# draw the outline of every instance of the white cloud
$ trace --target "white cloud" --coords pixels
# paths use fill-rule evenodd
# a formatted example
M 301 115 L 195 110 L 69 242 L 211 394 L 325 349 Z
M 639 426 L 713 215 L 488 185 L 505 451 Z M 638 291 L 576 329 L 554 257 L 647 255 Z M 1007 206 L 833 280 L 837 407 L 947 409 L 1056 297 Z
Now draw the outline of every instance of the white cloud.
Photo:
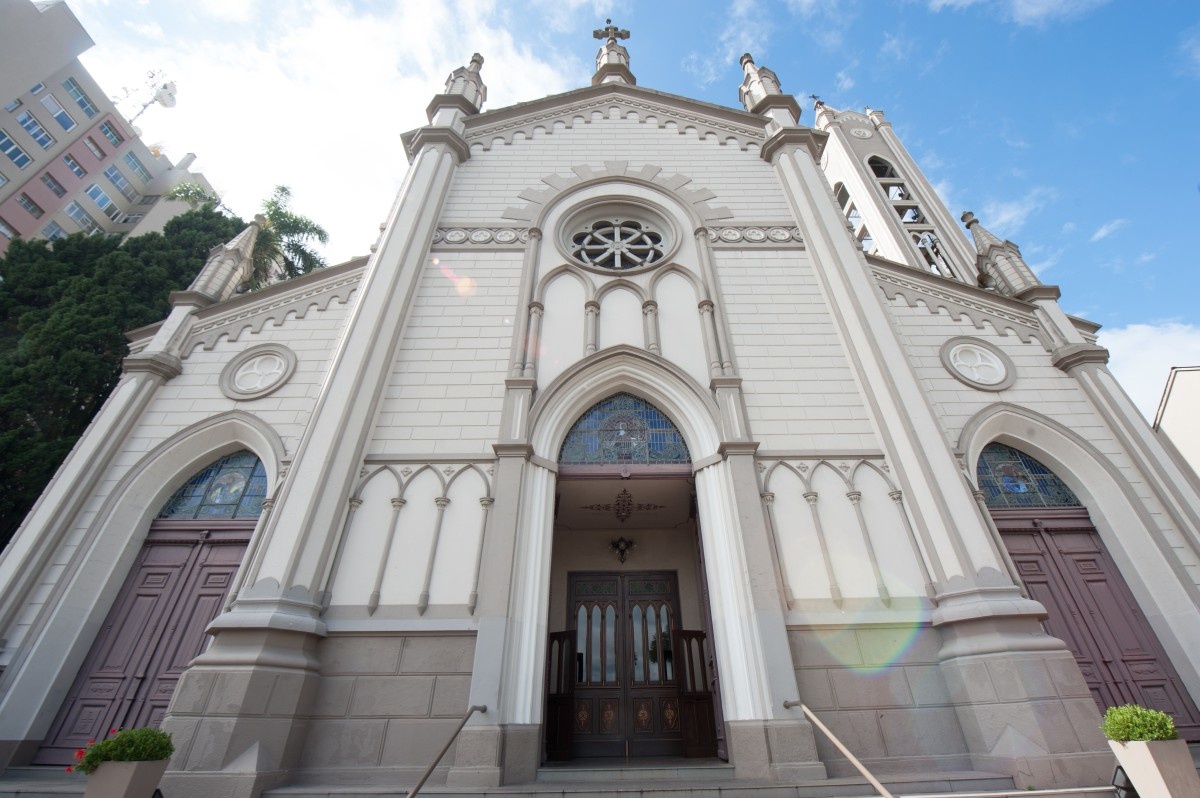
M 733 0 L 716 46 L 705 51 L 693 51 L 683 61 L 681 65 L 684 70 L 693 75 L 701 87 L 710 85 L 732 64 L 737 64 L 743 53 L 749 53 L 760 59 L 764 55 L 770 37 L 769 16 L 756 0 Z
M 1062 225 L 1061 233 L 1065 235 L 1069 234 L 1073 232 L 1077 229 L 1077 225 L 1073 222 L 1067 222 Z
M 1108 0 L 929 0 L 929 8 L 934 11 L 939 11 L 945 8 L 960 9 L 976 5 L 985 4 L 998 8 L 1004 17 L 1018 24 L 1028 26 L 1042 26 L 1049 22 L 1073 19 L 1084 15 L 1110 1 Z
M 983 212 L 979 217 L 982 224 L 999 237 L 1010 238 L 1023 227 L 1026 221 L 1035 213 L 1054 200 L 1057 194 L 1051 187 L 1034 187 L 1025 196 L 1015 200 L 992 200 L 984 203 Z
M 1182 60 L 1183 71 L 1196 77 L 1200 77 L 1200 24 L 1185 31 L 1180 38 L 1179 53 Z
M 884 42 L 879 49 L 882 54 L 890 56 L 898 61 L 906 61 L 909 57 L 913 48 L 913 44 L 911 40 L 897 35 L 893 35 L 889 33 L 885 33 L 884 38 Z
M 854 79 L 849 74 L 847 70 L 841 70 L 836 73 L 836 80 L 835 87 L 837 91 L 842 92 L 848 91 L 856 85 Z
M 478 51 L 486 57 L 482 78 L 490 86 L 486 110 L 589 84 L 593 64 L 544 46 L 534 50 L 508 17 L 488 0 L 443 0 L 420 3 L 379 3 L 350 7 L 338 0 L 307 0 L 303 13 L 280 14 L 264 4 L 242 3 L 241 10 L 215 0 L 202 7 L 158 2 L 144 8 L 86 0 L 71 5 L 97 44 L 81 60 L 108 94 L 139 83 L 149 69 L 160 69 L 178 85 L 176 108 L 151 107 L 138 121 L 147 144 L 161 144 L 174 162 L 190 151 L 199 156 L 195 166 L 222 194 L 226 204 L 248 220 L 277 183 L 293 188 L 293 209 L 326 227 L 332 240 L 324 252 L 332 264 L 367 253 L 388 213 L 408 167 L 399 134 L 427 123 L 423 108 L 442 90 L 446 76 Z M 252 22 L 239 26 L 213 20 L 208 11 L 253 14 Z M 129 24 L 159 26 L 166 40 L 160 43 L 130 31 Z
M 1148 420 L 1153 420 L 1171 367 L 1200 365 L 1200 326 L 1170 321 L 1152 324 L 1133 324 L 1123 327 L 1102 329 L 1097 342 L 1111 353 L 1109 367 L 1139 409 Z
M 1129 224 L 1128 219 L 1118 218 L 1106 223 L 1096 230 L 1089 239 L 1089 242 L 1094 243 L 1109 237 Z

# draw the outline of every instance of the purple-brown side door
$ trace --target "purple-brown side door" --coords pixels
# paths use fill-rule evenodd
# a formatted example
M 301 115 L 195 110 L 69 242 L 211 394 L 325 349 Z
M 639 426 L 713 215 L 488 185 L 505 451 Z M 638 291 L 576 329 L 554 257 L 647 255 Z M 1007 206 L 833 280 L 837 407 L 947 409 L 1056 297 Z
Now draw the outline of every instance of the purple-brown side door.
M 180 674 L 205 646 L 204 628 L 220 611 L 254 526 L 243 521 L 165 522 L 153 527 L 110 612 L 105 619 L 43 745 L 34 757 L 34 764 L 68 764 L 74 762 L 74 752 L 92 740 L 103 739 L 111 728 L 157 725 L 162 721 Z

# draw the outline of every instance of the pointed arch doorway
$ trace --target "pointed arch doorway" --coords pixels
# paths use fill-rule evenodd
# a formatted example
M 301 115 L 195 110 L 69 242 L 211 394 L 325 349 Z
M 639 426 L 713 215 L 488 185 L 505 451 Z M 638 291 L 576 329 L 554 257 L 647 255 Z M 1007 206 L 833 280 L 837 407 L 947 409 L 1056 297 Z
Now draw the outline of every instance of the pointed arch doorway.
M 205 647 L 205 629 L 220 612 L 262 510 L 267 488 L 267 477 L 261 460 L 248 450 L 220 457 L 195 474 L 167 500 L 150 526 L 141 550 L 32 764 L 57 765 L 74 763 L 76 750 L 105 737 L 113 727 L 159 726 L 163 718 L 181 673 Z
M 1134 703 L 1168 712 L 1175 721 L 1180 737 L 1200 743 L 1200 714 L 1111 557 L 1081 500 L 1057 474 L 1033 457 L 1011 446 L 992 442 L 983 448 L 977 463 L 977 478 L 988 510 L 1030 596 L 1044 606 L 1050 614 L 1043 623 L 1048 633 L 1064 641 L 1074 656 L 1101 712 L 1111 706 Z
M 713 756 L 718 755 L 716 682 L 710 647 L 711 635 L 690 454 L 676 426 L 653 404 L 627 393 L 617 393 L 595 404 L 576 421 L 561 446 L 554 515 L 545 714 L 545 755 L 551 761 L 602 757 Z

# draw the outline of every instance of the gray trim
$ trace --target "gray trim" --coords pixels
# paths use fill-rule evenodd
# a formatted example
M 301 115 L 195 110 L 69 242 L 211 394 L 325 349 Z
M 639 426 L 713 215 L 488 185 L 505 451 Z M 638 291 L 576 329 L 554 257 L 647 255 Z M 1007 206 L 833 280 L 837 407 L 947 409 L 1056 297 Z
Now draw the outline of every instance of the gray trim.
M 1016 368 L 1006 354 L 991 344 L 980 339 L 967 336 L 957 336 L 944 342 L 939 353 L 942 364 L 954 378 L 971 387 L 982 391 L 997 392 L 1012 387 L 1016 379 Z M 980 382 L 959 370 L 951 359 L 952 351 L 963 345 L 970 345 L 986 351 L 994 356 L 1001 362 L 1004 372 L 1000 380 L 993 383 Z
M 291 349 L 280 344 L 266 343 L 248 348 L 233 358 L 222 371 L 219 380 L 219 388 L 225 396 L 236 401 L 250 401 L 270 395 L 288 382 L 295 371 L 297 363 L 297 356 Z M 284 364 L 283 370 L 271 383 L 253 390 L 244 390 L 235 383 L 239 370 L 250 361 L 265 354 L 273 354 L 281 358 Z

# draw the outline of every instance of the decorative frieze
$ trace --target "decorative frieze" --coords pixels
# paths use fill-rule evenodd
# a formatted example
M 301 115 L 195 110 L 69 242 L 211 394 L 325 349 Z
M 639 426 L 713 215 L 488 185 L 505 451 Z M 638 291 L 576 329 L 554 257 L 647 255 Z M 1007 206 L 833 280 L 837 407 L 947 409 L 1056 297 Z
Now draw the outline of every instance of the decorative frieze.
M 455 248 L 469 249 L 476 248 L 504 248 L 521 249 L 528 243 L 530 236 L 529 230 L 525 228 L 497 227 L 445 227 L 435 229 L 432 241 L 433 246 L 440 249 Z
M 707 233 L 709 242 L 716 247 L 734 245 L 750 245 L 766 247 L 785 247 L 803 246 L 803 239 L 798 228 L 786 225 L 760 225 L 750 226 L 709 227 Z

